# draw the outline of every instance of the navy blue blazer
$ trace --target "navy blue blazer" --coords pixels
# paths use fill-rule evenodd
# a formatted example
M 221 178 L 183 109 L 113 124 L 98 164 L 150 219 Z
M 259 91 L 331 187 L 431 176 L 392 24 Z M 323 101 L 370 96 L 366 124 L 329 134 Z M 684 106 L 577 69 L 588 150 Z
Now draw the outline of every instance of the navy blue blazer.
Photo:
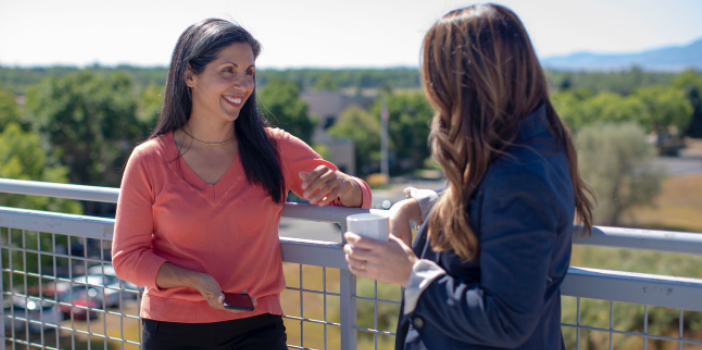
M 465 264 L 451 252 L 433 253 L 427 238 L 427 222 L 420 228 L 413 244 L 413 250 L 418 257 L 436 262 L 447 274 L 433 280 L 421 294 L 414 310 L 406 316 L 401 312 L 396 341 L 396 349 L 530 349 L 539 350 L 564 349 L 560 323 L 561 311 L 559 287 L 566 274 L 570 261 L 575 205 L 575 198 L 565 150 L 549 128 L 543 104 L 520 123 L 515 145 L 493 161 L 470 202 L 469 223 L 480 242 L 479 256 Z

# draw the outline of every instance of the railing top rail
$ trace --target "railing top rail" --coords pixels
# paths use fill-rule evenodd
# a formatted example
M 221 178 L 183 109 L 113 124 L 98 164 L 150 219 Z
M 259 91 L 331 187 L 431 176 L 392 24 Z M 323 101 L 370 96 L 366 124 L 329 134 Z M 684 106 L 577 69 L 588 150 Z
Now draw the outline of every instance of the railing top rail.
M 112 203 L 117 203 L 118 196 L 120 191 L 119 188 L 65 184 L 35 181 L 19 180 L 0 178 L 0 193 L 6 193 L 41 196 L 79 200 Z
M 573 243 L 577 245 L 644 250 L 675 253 L 681 253 L 697 255 L 702 255 L 702 233 L 697 233 L 670 231 L 651 230 L 600 226 L 593 226 L 592 235 L 586 235 L 582 237 L 574 237 Z M 576 226 L 576 232 L 580 232 L 582 226 Z
M 644 250 L 702 255 L 702 234 L 696 233 L 635 229 L 598 226 L 593 228 L 592 235 L 575 238 L 573 244 L 593 246 Z M 119 189 L 115 188 L 52 183 L 32 181 L 6 179 L 0 178 L 0 193 L 8 193 L 45 196 L 70 199 L 116 203 L 119 193 Z M 351 214 L 371 212 L 380 213 L 388 213 L 384 210 L 330 207 L 319 207 L 312 205 L 293 203 L 286 203 L 283 212 L 284 217 L 297 219 L 326 222 L 344 222 L 346 217 Z M 0 212 L 17 214 L 20 210 L 26 218 L 28 214 L 36 222 L 37 218 L 42 217 L 53 220 L 59 219 L 55 213 L 0 207 Z M 84 221 L 97 219 L 85 216 L 76 216 L 77 220 Z M 111 229 L 102 233 L 103 238 L 111 237 L 112 232 Z M 579 233 L 582 227 L 577 226 L 575 231 Z M 112 228 L 112 221 L 106 224 Z M 0 226 L 8 223 L 0 222 Z
M 26 195 L 31 195 L 89 201 L 112 203 L 117 203 L 118 197 L 120 192 L 119 188 L 54 183 L 0 178 L 0 193 L 8 193 Z M 344 222 L 347 215 L 358 213 L 376 212 L 381 213 L 386 211 L 371 209 L 343 208 L 335 207 L 323 207 L 300 205 L 296 203 L 286 203 L 283 213 L 283 216 L 291 218 L 327 222 Z

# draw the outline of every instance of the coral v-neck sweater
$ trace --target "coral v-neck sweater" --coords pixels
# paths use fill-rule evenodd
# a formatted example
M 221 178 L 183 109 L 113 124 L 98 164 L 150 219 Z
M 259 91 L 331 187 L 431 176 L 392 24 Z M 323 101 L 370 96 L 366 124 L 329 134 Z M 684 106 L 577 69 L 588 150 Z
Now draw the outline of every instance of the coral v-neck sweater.
M 285 286 L 278 233 L 278 228 L 283 206 L 274 202 L 262 186 L 248 183 L 240 159 L 236 158 L 221 179 L 214 185 L 204 182 L 184 161 L 176 147 L 172 132 L 143 143 L 134 150 L 127 163 L 117 207 L 115 230 L 112 250 L 114 267 L 119 278 L 147 288 L 142 299 L 140 317 L 154 320 L 187 323 L 209 323 L 244 318 L 266 313 L 282 315 L 279 295 Z M 162 264 L 166 261 L 186 269 L 206 273 L 215 278 L 225 292 L 238 293 L 245 289 L 259 300 L 255 310 L 248 312 L 232 313 L 210 307 L 197 290 L 186 287 L 160 289 L 155 286 L 156 275 Z M 268 132 L 276 141 L 285 180 L 285 194 L 290 190 L 299 195 L 303 192 L 298 172 L 310 172 L 321 164 L 336 169 L 334 165 L 325 161 L 304 142 L 282 130 L 269 128 Z M 367 184 L 359 179 L 353 178 L 362 187 L 363 197 L 362 207 L 369 208 L 371 203 L 371 192 Z M 331 205 L 340 205 L 338 198 Z

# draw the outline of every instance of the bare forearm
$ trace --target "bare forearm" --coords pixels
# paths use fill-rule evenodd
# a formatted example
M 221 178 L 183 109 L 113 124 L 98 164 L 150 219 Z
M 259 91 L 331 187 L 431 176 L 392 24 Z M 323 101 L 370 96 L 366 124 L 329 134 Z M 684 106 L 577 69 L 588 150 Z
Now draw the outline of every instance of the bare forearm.
M 160 288 L 164 289 L 178 287 L 188 287 L 195 288 L 198 279 L 202 278 L 202 273 L 189 270 L 182 268 L 168 262 L 165 262 L 159 270 L 156 276 L 156 285 Z
M 419 223 L 423 222 L 421 210 L 419 204 L 417 200 L 413 198 L 408 198 L 400 202 L 401 204 L 399 209 L 404 217 L 408 220 L 412 222 Z
M 356 208 L 361 207 L 363 200 L 363 194 L 362 190 L 360 186 L 356 181 L 352 180 L 350 176 L 346 175 L 347 186 L 347 190 L 341 193 L 339 196 L 340 203 L 345 207 Z
M 414 198 L 409 198 L 396 203 L 389 209 L 390 223 L 390 232 L 394 235 L 402 240 L 406 245 L 411 246 L 412 242 L 412 232 L 410 222 L 421 222 L 422 217 L 420 208 L 418 203 Z

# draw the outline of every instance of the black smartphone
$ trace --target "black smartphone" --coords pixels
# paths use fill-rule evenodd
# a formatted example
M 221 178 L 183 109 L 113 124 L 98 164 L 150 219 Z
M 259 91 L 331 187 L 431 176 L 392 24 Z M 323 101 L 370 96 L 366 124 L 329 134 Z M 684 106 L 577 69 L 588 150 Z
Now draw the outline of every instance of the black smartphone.
M 225 309 L 243 310 L 250 311 L 254 310 L 254 306 L 251 299 L 249 295 L 244 293 L 239 294 L 237 293 L 224 293 L 224 297 L 225 296 L 223 305 Z

